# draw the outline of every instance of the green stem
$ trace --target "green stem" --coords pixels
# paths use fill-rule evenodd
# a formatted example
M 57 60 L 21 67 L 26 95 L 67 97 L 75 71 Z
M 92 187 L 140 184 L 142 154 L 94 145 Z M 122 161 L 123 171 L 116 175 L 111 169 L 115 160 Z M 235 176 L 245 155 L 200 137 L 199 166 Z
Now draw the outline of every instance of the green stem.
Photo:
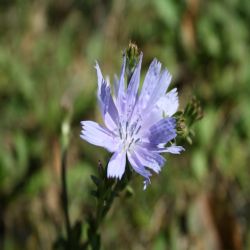
M 105 174 L 100 176 L 100 182 L 97 186 L 96 192 L 98 193 L 97 202 L 96 213 L 89 216 L 89 226 L 87 240 L 84 244 L 85 250 L 89 246 L 94 250 L 100 249 L 100 234 L 98 233 L 100 225 L 111 207 L 115 198 L 120 193 L 125 189 L 130 180 L 131 174 L 130 170 L 127 169 L 122 180 L 116 181 L 112 179 L 108 179 L 107 177 L 106 168 Z
M 67 241 L 71 240 L 70 239 L 70 223 L 68 206 L 68 202 L 67 185 L 67 180 L 66 176 L 67 172 L 66 173 L 67 157 L 67 150 L 65 147 L 62 152 L 61 172 L 62 188 L 62 203 L 65 220 L 66 231 L 67 235 Z

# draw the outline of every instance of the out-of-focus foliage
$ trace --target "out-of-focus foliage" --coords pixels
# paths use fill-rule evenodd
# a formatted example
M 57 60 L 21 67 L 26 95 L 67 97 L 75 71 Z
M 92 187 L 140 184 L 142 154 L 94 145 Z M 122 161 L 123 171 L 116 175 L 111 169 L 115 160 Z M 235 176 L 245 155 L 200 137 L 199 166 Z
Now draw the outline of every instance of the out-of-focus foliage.
M 80 120 L 100 119 L 95 95 L 96 78 L 93 66 L 96 59 L 100 62 L 102 70 L 113 78 L 114 73 L 119 73 L 122 51 L 127 46 L 130 40 L 134 41 L 144 53 L 143 69 L 144 73 L 153 57 L 157 57 L 172 73 L 174 85 L 179 89 L 181 108 L 195 95 L 200 100 L 204 110 L 204 118 L 193 128 L 196 134 L 192 146 L 186 145 L 186 151 L 179 157 L 167 157 L 167 165 L 159 176 L 153 177 L 151 185 L 146 192 L 142 192 L 142 180 L 139 176 L 132 183 L 134 194 L 130 199 L 125 195 L 116 201 L 101 229 L 104 249 L 169 249 L 173 250 L 190 249 L 250 249 L 250 173 L 249 169 L 250 127 L 250 31 L 250 0 L 212 0 L 208 1 L 194 0 L 180 1 L 170 0 L 106 1 L 62 0 L 56 1 L 44 0 L 0 0 L 0 137 L 2 141 L 0 148 L 0 248 L 5 250 L 28 249 L 50 249 L 62 227 L 62 213 L 59 200 L 60 130 L 62 121 L 70 113 L 72 117 L 68 175 L 71 221 L 84 220 L 95 204 L 90 194 L 92 184 L 89 175 L 96 172 L 99 158 L 104 164 L 110 156 L 102 150 L 79 140 Z

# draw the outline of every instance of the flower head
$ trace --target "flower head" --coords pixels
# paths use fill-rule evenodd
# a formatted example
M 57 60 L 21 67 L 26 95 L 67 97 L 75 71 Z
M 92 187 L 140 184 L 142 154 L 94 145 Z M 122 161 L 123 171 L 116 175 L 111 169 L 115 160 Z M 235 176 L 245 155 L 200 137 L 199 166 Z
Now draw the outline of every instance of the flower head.
M 171 76 L 167 69 L 161 70 L 161 63 L 154 59 L 151 64 L 145 77 L 140 93 L 138 93 L 140 82 L 140 75 L 142 59 L 142 52 L 138 62 L 127 87 L 125 85 L 125 79 L 126 57 L 123 57 L 123 63 L 121 71 L 120 78 L 116 77 L 114 84 L 114 96 L 111 95 L 111 87 L 109 81 L 104 79 L 98 64 L 96 63 L 98 86 L 97 96 L 105 126 L 100 125 L 92 121 L 81 121 L 82 127 L 81 138 L 94 145 L 104 147 L 113 154 L 108 164 L 107 173 L 108 177 L 121 179 L 125 171 L 126 159 L 127 158 L 135 172 L 136 172 L 144 177 L 144 189 L 150 182 L 150 177 L 153 172 L 159 173 L 166 160 L 160 153 L 168 152 L 174 154 L 179 154 L 184 148 L 170 143 L 176 136 L 176 124 L 175 119 L 171 116 L 177 111 L 178 105 L 178 97 L 176 88 L 167 93 L 166 92 L 170 84 Z

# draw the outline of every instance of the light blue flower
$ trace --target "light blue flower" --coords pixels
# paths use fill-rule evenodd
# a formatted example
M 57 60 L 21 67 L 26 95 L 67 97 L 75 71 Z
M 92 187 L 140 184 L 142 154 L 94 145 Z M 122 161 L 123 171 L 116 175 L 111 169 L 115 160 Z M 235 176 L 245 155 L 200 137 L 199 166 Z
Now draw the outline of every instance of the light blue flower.
M 126 58 L 124 55 L 120 78 L 116 77 L 114 85 L 114 96 L 111 95 L 111 87 L 109 81 L 104 79 L 98 64 L 96 63 L 98 86 L 97 96 L 105 126 L 100 125 L 92 121 L 81 121 L 82 127 L 81 138 L 94 145 L 103 147 L 113 154 L 108 164 L 107 173 L 108 177 L 121 179 L 125 171 L 126 159 L 127 158 L 135 172 L 136 172 L 144 177 L 144 190 L 150 182 L 150 178 L 152 171 L 158 173 L 164 165 L 166 160 L 160 154 L 166 152 L 174 154 L 179 154 L 184 148 L 170 143 L 176 136 L 176 122 L 172 115 L 178 110 L 178 96 L 176 88 L 167 93 L 166 92 L 170 84 L 171 76 L 167 69 L 161 70 L 161 63 L 154 59 L 151 64 L 147 73 L 140 93 L 138 92 L 140 81 L 140 75 L 142 59 L 142 52 L 139 61 L 129 82 L 128 87 L 125 84 L 125 78 Z

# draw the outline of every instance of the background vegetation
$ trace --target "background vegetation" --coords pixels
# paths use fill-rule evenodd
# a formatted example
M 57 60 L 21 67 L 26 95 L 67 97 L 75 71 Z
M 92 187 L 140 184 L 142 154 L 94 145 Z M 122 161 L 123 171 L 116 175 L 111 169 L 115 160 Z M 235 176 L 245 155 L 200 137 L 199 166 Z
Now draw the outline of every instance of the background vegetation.
M 167 165 L 159 176 L 154 176 L 151 186 L 146 192 L 142 192 L 142 178 L 136 177 L 131 184 L 135 194 L 130 198 L 124 194 L 115 203 L 101 229 L 104 249 L 168 249 L 175 250 L 190 249 L 201 250 L 220 249 L 231 250 L 250 249 L 250 173 L 249 169 L 250 127 L 250 31 L 250 0 L 189 0 L 185 1 L 167 0 L 108 1 L 94 0 L 0 0 L 0 139 L 0 249 L 9 250 L 28 249 L 49 249 L 62 229 L 63 218 L 60 203 L 60 173 L 61 123 L 71 113 L 71 134 L 68 164 L 68 172 L 70 212 L 72 223 L 78 219 L 84 220 L 95 204 L 90 192 L 92 184 L 89 175 L 97 171 L 98 158 L 105 164 L 110 156 L 106 151 L 90 145 L 79 138 L 81 120 L 90 119 L 101 120 L 95 98 L 96 82 L 94 63 L 97 58 L 106 75 L 112 76 L 120 70 L 122 50 L 133 40 L 144 53 L 143 69 L 144 74 L 152 58 L 157 57 L 173 74 L 173 85 L 179 89 L 181 108 L 195 95 L 201 101 L 205 116 L 195 127 L 195 138 L 192 146 L 185 145 L 186 151 L 179 157 L 167 156 Z

